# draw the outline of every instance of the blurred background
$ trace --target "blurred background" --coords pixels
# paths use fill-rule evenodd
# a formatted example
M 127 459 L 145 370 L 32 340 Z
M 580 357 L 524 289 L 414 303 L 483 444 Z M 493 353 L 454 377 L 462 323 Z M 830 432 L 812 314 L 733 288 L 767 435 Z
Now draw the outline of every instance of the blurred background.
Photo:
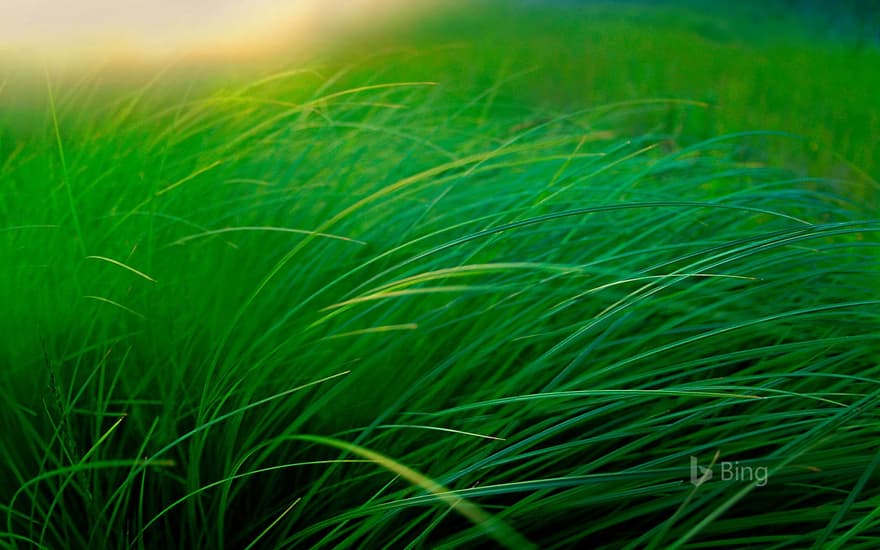
M 144 1 L 85 0 L 78 2 L 60 2 L 53 0 L 3 0 L 0 22 L 0 46 L 8 55 L 40 55 L 69 63 L 125 57 L 155 60 L 170 56 L 191 55 L 239 55 L 243 52 L 259 51 L 264 54 L 267 49 L 312 45 L 332 37 L 339 40 L 340 32 L 349 31 L 407 12 L 422 11 L 429 2 L 420 2 L 421 9 L 415 10 L 412 3 L 395 0 L 170 0 Z
M 2 0 L 0 23 L 0 66 L 6 99 L 23 112 L 25 102 L 36 101 L 33 110 L 42 111 L 44 99 L 31 91 L 43 85 L 45 67 L 62 88 L 88 77 L 89 82 L 149 82 L 160 73 L 168 86 L 217 86 L 218 82 L 243 81 L 298 67 L 323 67 L 324 75 L 351 64 L 352 79 L 431 81 L 460 95 L 488 89 L 498 101 L 538 106 L 552 113 L 622 101 L 668 98 L 692 101 L 703 107 L 663 107 L 662 128 L 682 144 L 726 133 L 760 129 L 794 133 L 807 139 L 802 147 L 772 142 L 756 144 L 756 151 L 776 155 L 780 146 L 799 170 L 831 176 L 879 178 L 880 139 L 880 3 L 873 0 L 746 0 L 720 3 L 695 0 L 509 0 L 505 1 L 447 0 L 253 0 L 109 1 Z M 630 133 L 655 129 L 657 115 L 621 124 Z
M 819 0 L 783 0 L 723 2 L 708 2 L 700 0 L 511 0 L 500 2 L 425 0 L 414 2 L 402 0 L 123 0 L 82 0 L 78 2 L 59 2 L 55 0 L 3 0 L 0 4 L 0 50 L 9 55 L 41 55 L 63 59 L 68 62 L 85 61 L 84 57 L 157 57 L 221 52 L 232 56 L 244 50 L 258 50 L 265 53 L 267 49 L 330 43 L 343 39 L 346 32 L 353 32 L 403 15 L 429 17 L 444 8 L 454 7 L 462 11 L 494 5 L 496 9 L 525 7 L 595 6 L 655 9 L 659 7 L 675 7 L 720 17 L 750 16 L 770 21 L 782 20 L 818 31 L 868 43 L 880 43 L 879 4 L 873 0 L 840 0 L 832 3 Z
M 102 46 L 111 48 L 115 41 L 125 42 L 135 49 L 169 52 L 196 45 L 203 47 L 237 38 L 252 43 L 267 39 L 266 30 L 283 34 L 285 25 L 304 26 L 297 31 L 323 31 L 333 24 L 369 23 L 400 10 L 412 10 L 414 5 L 436 9 L 442 5 L 457 4 L 462 9 L 480 2 L 376 0 L 156 0 L 82 0 L 78 2 L 58 2 L 54 0 L 4 0 L 1 4 L 3 17 L 0 21 L 0 41 L 6 48 L 55 49 Z M 787 10 L 814 19 L 813 23 L 832 31 L 860 36 L 867 40 L 878 41 L 877 26 L 878 3 L 873 0 L 841 0 L 834 2 L 818 0 L 784 0 L 724 2 L 708 2 L 701 0 L 620 0 L 613 2 L 598 0 L 508 0 L 508 4 L 539 6 L 621 4 L 650 6 L 675 5 L 700 10 L 751 9 L 768 17 L 777 17 Z

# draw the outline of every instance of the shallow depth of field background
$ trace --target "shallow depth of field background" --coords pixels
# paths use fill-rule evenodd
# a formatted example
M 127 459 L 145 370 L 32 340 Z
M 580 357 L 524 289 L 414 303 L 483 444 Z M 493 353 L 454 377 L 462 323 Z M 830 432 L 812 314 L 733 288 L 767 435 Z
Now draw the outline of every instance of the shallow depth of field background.
M 0 548 L 458 548 L 462 547 L 553 548 L 876 548 L 880 542 L 880 240 L 880 9 L 866 1 L 771 0 L 762 2 L 631 1 L 401 2 L 91 2 L 68 5 L 9 1 L 0 8 L 0 213 Z

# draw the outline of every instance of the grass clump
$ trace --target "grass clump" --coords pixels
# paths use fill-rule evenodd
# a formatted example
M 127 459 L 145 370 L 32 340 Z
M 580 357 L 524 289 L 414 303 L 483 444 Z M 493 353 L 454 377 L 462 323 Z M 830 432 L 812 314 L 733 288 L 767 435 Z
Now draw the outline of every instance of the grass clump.
M 847 182 L 807 177 L 742 159 L 755 143 L 797 143 L 772 131 L 729 134 L 685 146 L 670 137 L 663 116 L 639 108 L 649 104 L 700 109 L 681 100 L 650 100 L 559 113 L 506 100 L 477 87 L 468 99 L 441 82 L 371 79 L 349 82 L 343 73 L 295 72 L 236 87 L 182 96 L 148 88 L 107 98 L 85 86 L 54 89 L 52 108 L 2 135 L 0 175 L 0 289 L 2 293 L 0 448 L 0 542 L 11 547 L 145 548 L 171 544 L 215 548 L 304 547 L 568 547 L 578 544 L 613 547 L 806 546 L 876 548 L 878 528 L 877 439 L 880 392 L 877 212 Z M 767 479 L 690 479 L 692 456 L 703 466 L 725 463 L 768 471 Z M 647 129 L 634 137 L 619 130 L 634 118 Z

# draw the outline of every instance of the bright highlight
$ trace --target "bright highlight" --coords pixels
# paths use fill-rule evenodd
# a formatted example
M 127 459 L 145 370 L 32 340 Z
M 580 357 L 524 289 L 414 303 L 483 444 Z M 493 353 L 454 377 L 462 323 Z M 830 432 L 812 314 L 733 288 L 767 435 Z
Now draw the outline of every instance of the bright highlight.
M 412 8 L 413 3 L 397 0 L 87 0 L 60 3 L 56 0 L 0 0 L 0 52 L 19 56 L 35 54 L 74 61 L 86 57 L 159 57 L 184 54 L 240 54 L 278 46 L 312 46 Z

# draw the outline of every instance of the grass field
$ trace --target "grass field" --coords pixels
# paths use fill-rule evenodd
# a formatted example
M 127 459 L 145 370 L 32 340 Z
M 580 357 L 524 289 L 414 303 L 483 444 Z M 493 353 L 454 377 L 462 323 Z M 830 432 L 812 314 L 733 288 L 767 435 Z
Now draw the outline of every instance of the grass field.
M 282 63 L 222 72 L 185 70 L 118 81 L 105 74 L 28 76 L 8 70 L 0 103 L 0 548 L 382 548 L 536 547 L 679 548 L 876 548 L 880 542 L 880 219 L 877 200 L 880 52 L 872 46 L 794 26 L 795 16 L 754 24 L 739 11 L 724 18 L 681 8 L 592 7 L 496 11 L 439 17 L 396 34 L 387 48 L 370 36 L 371 56 L 340 49 L 320 62 Z

